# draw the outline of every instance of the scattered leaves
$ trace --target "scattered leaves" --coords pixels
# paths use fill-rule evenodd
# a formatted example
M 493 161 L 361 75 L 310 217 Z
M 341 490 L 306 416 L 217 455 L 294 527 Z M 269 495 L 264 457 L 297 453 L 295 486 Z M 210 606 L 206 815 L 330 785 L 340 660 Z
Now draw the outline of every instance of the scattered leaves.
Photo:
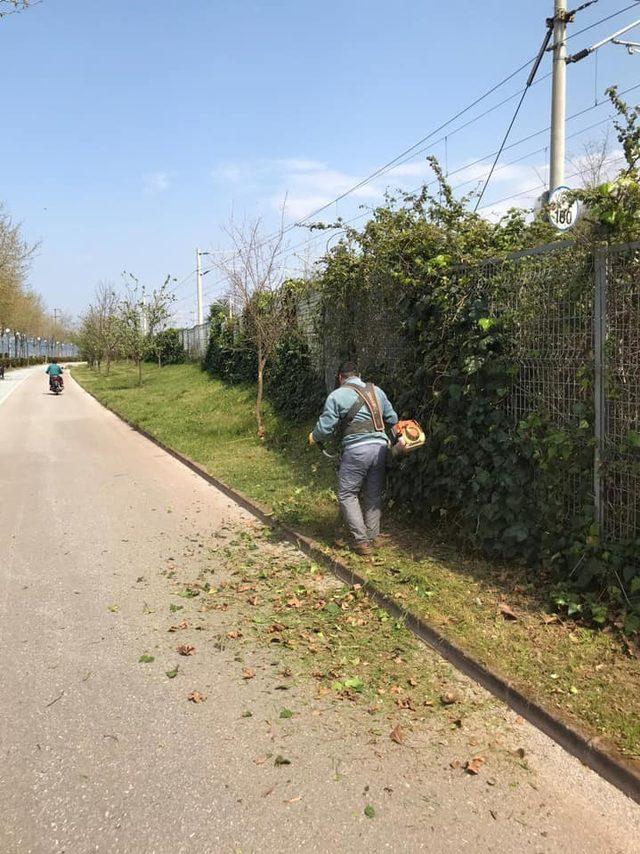
M 141 655 L 139 659 L 139 663 L 150 663 L 154 661 L 155 657 L 152 655 L 146 654 Z
M 286 708 L 283 708 L 280 712 L 279 716 L 281 720 L 282 719 L 287 719 L 292 718 L 294 713 L 290 709 Z
M 291 760 L 278 754 L 275 758 L 274 763 L 275 766 L 278 767 L 291 764 Z
M 364 814 L 367 818 L 372 819 L 375 817 L 375 810 L 373 806 L 371 805 L 366 805 L 364 809 Z
M 182 630 L 187 629 L 189 626 L 188 622 L 185 619 L 178 624 L 171 625 L 168 630 L 169 632 L 173 633 Z
M 201 704 L 206 700 L 206 696 L 198 691 L 194 690 L 187 695 L 187 699 L 192 702 L 196 704 Z
M 195 654 L 196 650 L 195 646 L 191 644 L 182 644 L 177 647 L 176 650 L 180 655 L 185 656 L 191 656 Z
M 166 671 L 166 676 L 170 679 L 172 679 L 176 677 L 178 673 L 179 669 L 179 665 L 176 665 L 173 669 Z
M 247 667 L 242 669 L 242 678 L 246 680 L 248 680 L 254 678 L 256 674 L 255 670 L 249 667 Z

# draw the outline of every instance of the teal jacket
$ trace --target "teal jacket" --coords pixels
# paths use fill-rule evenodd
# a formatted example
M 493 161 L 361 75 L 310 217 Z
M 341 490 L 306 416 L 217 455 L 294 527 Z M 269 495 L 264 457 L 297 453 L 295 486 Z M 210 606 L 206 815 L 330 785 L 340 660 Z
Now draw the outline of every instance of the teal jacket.
M 52 376 L 59 376 L 63 374 L 63 369 L 60 365 L 56 364 L 51 364 L 46 368 L 46 373 Z
M 314 441 L 322 443 L 327 441 L 333 437 L 340 422 L 348 413 L 357 397 L 357 393 L 346 385 L 342 386 L 330 393 L 326 400 L 323 412 L 317 422 L 312 433 Z M 343 439 L 343 446 L 372 442 L 387 443 L 387 438 L 384 431 L 372 431 L 374 432 L 348 436 Z M 376 386 L 376 390 L 380 404 L 385 424 L 390 427 L 398 423 L 398 417 L 384 391 Z M 354 423 L 370 418 L 369 410 L 364 403 L 353 419 Z M 350 377 L 348 383 L 364 387 L 365 383 L 358 377 Z

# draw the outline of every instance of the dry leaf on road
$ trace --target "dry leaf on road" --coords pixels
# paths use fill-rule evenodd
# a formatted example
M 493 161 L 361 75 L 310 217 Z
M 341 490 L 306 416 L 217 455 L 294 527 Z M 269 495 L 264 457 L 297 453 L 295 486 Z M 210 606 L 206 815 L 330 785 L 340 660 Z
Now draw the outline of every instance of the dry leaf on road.
M 474 775 L 478 775 L 482 767 L 486 761 L 485 757 L 481 756 L 477 756 L 471 760 L 466 763 L 465 770 L 470 774 Z
M 255 670 L 251 668 L 247 667 L 248 668 L 243 668 L 242 674 L 242 678 L 246 680 L 254 678 L 256 674 Z
M 206 696 L 202 694 L 198 691 L 191 691 L 187 696 L 188 700 L 196 704 L 201 704 L 206 700 Z
M 518 620 L 518 615 L 512 610 L 510 606 L 504 603 L 499 603 L 498 607 L 500 612 L 506 620 Z
M 400 745 L 404 745 L 405 741 L 404 733 L 400 725 L 398 723 L 391 731 L 389 734 L 390 739 L 396 743 Z
M 186 629 L 190 626 L 186 620 L 184 620 L 180 623 L 175 625 L 170 626 L 168 630 L 170 632 L 177 632 L 177 631 Z
M 181 644 L 176 649 L 179 654 L 185 656 L 190 656 L 195 654 L 196 649 L 194 645 L 188 644 Z

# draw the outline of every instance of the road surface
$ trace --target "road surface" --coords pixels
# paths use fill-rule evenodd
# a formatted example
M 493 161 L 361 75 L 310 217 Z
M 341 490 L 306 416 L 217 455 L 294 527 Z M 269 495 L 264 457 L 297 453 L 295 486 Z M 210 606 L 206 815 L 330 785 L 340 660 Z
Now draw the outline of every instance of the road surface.
M 188 852 L 496 851 L 503 852 L 638 852 L 640 809 L 521 720 L 518 743 L 530 762 L 526 773 L 514 763 L 490 781 L 450 767 L 448 752 L 457 733 L 432 739 L 428 732 L 404 749 L 384 738 L 371 741 L 371 718 L 354 705 L 323 706 L 303 680 L 290 691 L 287 702 L 305 710 L 294 727 L 279 729 L 273 722 L 278 706 L 266 679 L 241 680 L 237 656 L 214 645 L 217 614 L 203 615 L 199 632 L 186 632 L 182 640 L 198 642 L 198 655 L 186 659 L 178 679 L 165 677 L 176 639 L 166 631 L 172 621 L 166 566 L 171 559 L 194 573 L 209 559 L 206 542 L 230 525 L 255 525 L 254 521 L 219 492 L 105 411 L 71 380 L 61 397 L 50 396 L 40 370 L 27 375 L 0 407 L 1 504 L 0 509 L 0 614 L 2 661 L 0 700 L 0 852 L 131 852 L 137 854 Z M 258 758 L 285 750 L 293 764 L 281 769 Z M 205 704 L 187 702 L 187 691 L 196 687 L 209 695 Z M 506 739 L 516 726 L 513 713 L 501 706 Z M 368 801 L 376 803 L 375 818 L 363 814 Z M 144 654 L 155 657 L 153 663 L 140 663 Z M 242 716 L 250 702 L 253 717 Z

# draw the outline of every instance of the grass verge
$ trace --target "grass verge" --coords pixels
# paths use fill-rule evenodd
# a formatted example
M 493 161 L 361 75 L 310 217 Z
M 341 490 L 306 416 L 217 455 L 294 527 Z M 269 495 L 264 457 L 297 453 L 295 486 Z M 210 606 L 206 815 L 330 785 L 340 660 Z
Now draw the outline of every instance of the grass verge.
M 462 555 L 431 532 L 407 527 L 391 520 L 394 531 L 387 545 L 371 562 L 347 556 L 384 591 L 430 622 L 483 663 L 500 672 L 526 694 L 592 734 L 613 744 L 628 760 L 640 760 L 640 663 L 635 649 L 611 631 L 592 629 L 548 612 L 544 586 L 537 571 L 496 564 Z M 304 442 L 309 425 L 295 427 L 281 423 L 272 412 L 267 412 L 268 443 L 260 443 L 255 435 L 252 388 L 230 388 L 210 378 L 194 365 L 165 367 L 146 366 L 143 386 L 139 390 L 134 369 L 127 365 L 115 365 L 109 377 L 97 375 L 84 366 L 74 368 L 74 376 L 100 400 L 165 443 L 201 464 L 206 470 L 260 502 L 272 507 L 277 518 L 307 533 L 330 547 L 340 529 L 333 487 L 334 469 Z

